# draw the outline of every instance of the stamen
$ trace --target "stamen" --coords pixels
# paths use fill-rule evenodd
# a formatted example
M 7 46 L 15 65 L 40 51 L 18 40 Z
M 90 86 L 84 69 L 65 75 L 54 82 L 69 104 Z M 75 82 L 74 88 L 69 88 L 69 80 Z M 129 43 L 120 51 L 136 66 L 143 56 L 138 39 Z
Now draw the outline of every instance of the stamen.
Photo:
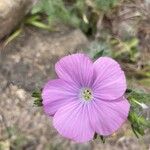
M 92 97 L 92 92 L 89 88 L 85 88 L 81 91 L 81 95 L 82 99 L 86 100 L 84 101 L 88 101 L 92 100 L 93 96 Z

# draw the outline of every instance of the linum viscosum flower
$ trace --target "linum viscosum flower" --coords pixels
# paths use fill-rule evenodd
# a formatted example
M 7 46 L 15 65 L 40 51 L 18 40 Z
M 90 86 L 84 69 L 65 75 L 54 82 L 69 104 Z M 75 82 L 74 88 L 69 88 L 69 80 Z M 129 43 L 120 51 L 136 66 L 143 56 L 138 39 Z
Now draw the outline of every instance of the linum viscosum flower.
M 57 131 L 63 136 L 77 142 L 84 142 L 88 141 L 92 139 L 95 133 L 105 136 L 110 135 L 120 128 L 121 126 L 126 120 L 128 116 L 130 106 L 124 95 L 126 88 L 126 81 L 124 73 L 119 65 L 116 61 L 111 58 L 107 57 L 101 57 L 93 63 L 86 55 L 78 53 L 63 57 L 62 59 L 55 64 L 55 69 L 59 79 L 51 80 L 44 86 L 44 88 L 42 92 L 43 106 L 46 114 L 53 117 L 53 124 Z

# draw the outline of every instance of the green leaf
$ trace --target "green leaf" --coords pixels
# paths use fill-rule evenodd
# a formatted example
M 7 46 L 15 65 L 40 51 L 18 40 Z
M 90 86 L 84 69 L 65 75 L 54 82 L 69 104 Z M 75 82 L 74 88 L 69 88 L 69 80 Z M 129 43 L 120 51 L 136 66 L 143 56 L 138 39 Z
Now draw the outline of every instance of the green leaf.
M 93 57 L 94 59 L 98 59 L 99 57 L 103 56 L 104 50 L 104 49 L 96 53 Z
M 43 106 L 42 101 L 42 99 L 35 99 L 33 104 L 38 107 L 39 107 Z
M 103 143 L 105 143 L 105 139 L 104 136 L 100 135 L 100 138 Z
M 32 97 L 38 98 L 41 98 L 41 91 L 39 90 L 35 90 L 34 92 L 33 90 Z
M 149 104 L 150 102 L 150 94 L 143 92 L 145 91 L 141 91 L 134 89 L 135 90 L 129 89 L 127 89 L 126 93 L 129 101 L 132 103 L 136 103 L 132 100 L 134 99 L 140 102 L 140 103 L 144 103 L 147 104 L 145 103 Z
M 103 137 L 105 136 L 99 135 L 96 133 L 95 132 L 93 139 L 94 140 L 98 138 L 99 137 L 102 142 L 105 143 L 105 138 Z
M 137 90 L 127 89 L 126 92 L 127 97 L 131 105 L 130 109 L 130 113 L 129 114 L 128 119 L 131 124 L 132 129 L 134 133 L 137 136 L 135 137 L 143 136 L 144 134 L 144 130 L 148 128 L 150 128 L 150 120 L 146 119 L 146 116 L 142 116 L 142 113 L 141 112 L 146 108 L 147 110 L 148 106 L 147 107 L 146 103 L 149 104 L 150 102 L 150 94 L 140 91 Z
M 46 24 L 42 22 L 33 20 L 29 22 L 26 22 L 26 24 L 32 25 L 41 29 L 43 29 L 47 30 L 52 31 L 52 30 L 49 25 Z
M 4 46 L 8 45 L 8 44 L 19 36 L 22 32 L 22 28 L 20 28 L 15 31 L 5 40 L 4 45 Z
M 131 125 L 132 130 L 136 137 L 139 138 L 139 134 L 138 133 L 135 129 L 133 125 Z
M 126 94 L 128 94 L 132 92 L 133 90 L 128 88 L 127 90 L 126 88 Z
M 37 4 L 33 6 L 32 11 L 31 9 L 31 14 L 37 14 L 43 12 L 43 0 L 39 0 Z
M 32 16 L 27 16 L 25 19 L 24 23 L 29 23 L 33 21 L 40 20 L 41 18 L 41 16 L 39 15 L 30 15 Z
M 136 38 L 133 38 L 128 41 L 126 41 L 127 46 L 128 44 L 129 49 L 130 49 L 137 46 L 139 42 L 140 41 Z
M 33 103 L 34 105 L 39 107 L 42 106 L 42 99 L 41 94 L 41 90 L 35 90 L 34 92 L 33 90 L 32 97 L 34 97 L 34 102 Z
M 143 116 L 138 115 L 137 113 L 132 111 L 131 109 L 128 117 L 129 122 L 130 120 L 131 126 L 133 131 L 137 138 L 138 136 L 139 138 L 139 135 L 143 136 L 144 134 L 144 129 L 145 129 L 150 126 L 149 121 L 150 120 L 146 120 Z

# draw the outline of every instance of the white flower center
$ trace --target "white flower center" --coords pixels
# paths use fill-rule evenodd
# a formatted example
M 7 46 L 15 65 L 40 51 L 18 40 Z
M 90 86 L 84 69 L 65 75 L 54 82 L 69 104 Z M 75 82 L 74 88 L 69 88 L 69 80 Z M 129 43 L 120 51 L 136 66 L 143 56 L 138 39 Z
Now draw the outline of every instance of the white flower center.
M 93 96 L 92 94 L 92 90 L 88 88 L 85 88 L 81 90 L 81 95 L 82 99 L 86 100 L 84 101 L 88 101 L 92 100 Z

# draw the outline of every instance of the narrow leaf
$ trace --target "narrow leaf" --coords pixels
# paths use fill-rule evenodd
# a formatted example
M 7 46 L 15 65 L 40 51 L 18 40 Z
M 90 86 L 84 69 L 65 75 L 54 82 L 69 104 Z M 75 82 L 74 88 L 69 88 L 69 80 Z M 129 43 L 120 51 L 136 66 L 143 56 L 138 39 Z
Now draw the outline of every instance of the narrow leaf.
M 15 39 L 21 34 L 22 30 L 20 27 L 19 29 L 18 29 L 11 34 L 6 40 L 4 43 L 4 46 L 8 45 L 9 43 Z

